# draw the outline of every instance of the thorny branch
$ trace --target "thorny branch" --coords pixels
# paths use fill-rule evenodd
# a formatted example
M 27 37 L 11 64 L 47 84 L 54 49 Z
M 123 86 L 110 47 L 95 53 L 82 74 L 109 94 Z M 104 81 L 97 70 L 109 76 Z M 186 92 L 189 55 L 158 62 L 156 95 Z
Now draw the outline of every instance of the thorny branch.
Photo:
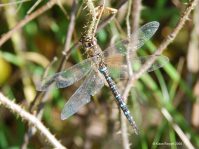
M 92 31 L 94 31 L 96 27 L 95 24 L 97 20 L 97 15 L 95 9 L 95 7 L 92 1 L 93 0 L 86 0 L 85 4 L 86 3 L 85 9 L 87 8 L 89 10 L 89 14 L 87 15 L 91 16 L 91 21 L 90 19 L 87 25 L 86 23 L 86 27 L 85 30 L 86 28 L 86 32 L 85 34 L 90 37 L 93 37 L 94 36 L 94 32 Z
M 66 149 L 49 131 L 42 123 L 40 120 L 39 120 L 34 116 L 27 112 L 18 105 L 10 100 L 1 93 L 0 94 L 0 104 L 1 104 L 15 114 L 20 116 L 21 118 L 25 120 L 33 126 L 36 127 L 39 132 L 47 139 L 49 143 L 56 148 L 62 149 Z

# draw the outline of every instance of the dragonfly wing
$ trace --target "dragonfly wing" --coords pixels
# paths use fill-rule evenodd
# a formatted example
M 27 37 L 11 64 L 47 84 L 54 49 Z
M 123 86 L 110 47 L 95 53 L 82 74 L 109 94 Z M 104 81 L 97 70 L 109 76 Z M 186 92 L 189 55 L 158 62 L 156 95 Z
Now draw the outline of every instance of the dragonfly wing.
M 160 68 L 167 64 L 169 62 L 169 58 L 165 56 L 161 55 L 155 55 L 157 56 L 152 55 L 150 56 L 145 56 L 137 58 L 135 58 L 132 62 L 132 66 L 133 72 L 137 72 L 136 73 L 142 69 L 143 64 L 146 64 L 147 60 L 153 57 L 156 57 L 156 61 L 152 64 L 151 65 L 147 70 L 147 72 L 151 72 Z
M 69 68 L 64 71 L 59 72 L 52 75 L 48 76 L 42 80 L 41 84 L 40 84 L 35 88 L 39 91 L 45 91 L 49 89 L 52 85 L 56 86 L 58 88 L 64 88 L 71 85 L 77 81 L 81 79 L 90 71 L 91 67 L 91 63 L 93 58 L 91 58 L 84 60 L 84 61 L 73 66 Z
M 131 34 L 130 38 L 116 42 L 117 43 L 112 46 L 111 46 L 104 51 L 104 56 L 107 57 L 114 55 L 120 54 L 125 55 L 126 55 L 127 51 L 128 48 L 130 53 L 137 50 L 143 46 L 145 42 L 149 40 L 155 33 L 157 30 L 159 26 L 159 23 L 155 21 L 152 22 L 150 22 L 144 25 L 137 31 Z
M 147 60 L 152 58 L 156 58 L 156 61 L 148 68 L 146 72 L 150 72 L 158 69 L 162 67 L 167 64 L 169 60 L 168 57 L 162 55 L 158 55 L 154 56 L 155 55 L 148 55 L 150 56 L 136 57 L 130 57 L 131 59 L 131 66 L 133 73 L 134 74 L 135 74 L 141 70 L 143 65 L 146 64 Z M 107 61 L 108 68 L 111 76 L 116 79 L 128 79 L 128 69 L 125 59 L 124 61 L 125 56 L 124 58 L 123 56 L 123 61 L 119 63 L 112 63 Z
M 66 119 L 77 112 L 81 107 L 90 102 L 91 95 L 93 95 L 97 93 L 103 86 L 104 85 L 103 81 L 95 71 L 91 71 L 83 83 L 76 91 L 71 97 L 66 104 L 65 104 L 61 114 L 61 119 L 64 120 Z
M 101 76 L 100 78 L 100 75 L 102 75 L 98 72 L 94 72 L 93 70 L 92 75 L 93 73 L 92 77 L 93 76 L 91 80 L 91 83 L 90 83 L 88 88 L 87 91 L 89 94 L 93 96 L 100 91 L 100 90 L 104 85 L 104 81 Z

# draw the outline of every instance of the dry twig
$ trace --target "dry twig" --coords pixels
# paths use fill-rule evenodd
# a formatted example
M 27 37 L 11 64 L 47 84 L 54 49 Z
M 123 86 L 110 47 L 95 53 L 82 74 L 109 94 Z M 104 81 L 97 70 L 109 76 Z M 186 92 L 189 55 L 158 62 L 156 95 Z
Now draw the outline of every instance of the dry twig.
M 1 104 L 15 114 L 19 115 L 21 118 L 25 120 L 32 125 L 37 128 L 38 131 L 47 139 L 49 143 L 56 148 L 61 149 L 65 149 L 65 147 L 61 144 L 60 143 L 49 131 L 42 123 L 41 121 L 40 121 L 34 116 L 27 112 L 18 105 L 12 101 L 10 100 L 1 93 L 0 94 L 0 104 Z
M 129 0 L 127 15 L 126 19 L 127 29 L 127 33 L 129 38 L 131 34 L 132 33 L 130 32 L 134 32 L 138 29 L 140 16 L 141 11 L 140 6 L 141 8 L 141 0 L 133 0 L 133 3 L 132 0 Z M 128 133 L 126 121 L 124 120 L 124 116 L 122 115 L 120 115 L 121 119 L 121 128 L 122 136 L 123 148 L 128 149 L 130 148 L 128 137 Z M 127 63 L 128 67 L 129 79 L 127 82 L 127 84 L 129 83 L 130 79 L 130 78 L 133 74 L 133 73 L 130 61 L 129 54 L 127 54 Z M 132 31 L 131 31 L 130 18 L 131 11 L 133 12 L 132 15 Z M 126 101 L 127 97 L 127 96 L 124 95 L 125 91 L 123 93 L 123 97 Z
M 75 23 L 75 16 L 77 8 L 77 4 L 76 0 L 73 1 L 73 2 L 70 20 L 71 20 L 69 26 L 66 38 L 65 47 L 63 51 L 63 55 L 61 59 L 60 66 L 58 68 L 57 72 L 62 71 L 66 62 L 68 54 L 73 48 L 69 48 Z M 48 96 L 49 95 L 45 92 L 37 92 L 37 94 L 34 99 L 34 100 L 31 104 L 29 108 L 29 111 L 33 112 L 33 109 L 38 105 L 43 104 L 45 103 Z M 29 128 L 27 132 L 24 136 L 24 142 L 22 146 L 23 147 L 25 148 L 28 144 L 29 140 L 34 134 L 35 132 L 33 128 Z M 38 109 L 36 109 L 35 113 L 36 117 L 39 117 L 40 115 L 40 119 L 41 119 L 43 112 L 42 108 Z M 76 46 L 76 45 L 77 44 L 73 45 Z M 40 107 L 42 106 L 37 106 Z
M 31 0 L 23 0 L 14 2 L 4 3 L 0 4 L 0 7 L 9 6 L 11 5 L 22 4 L 22 3 L 30 1 Z
M 70 51 L 70 45 L 72 37 L 72 34 L 74 30 L 75 24 L 75 19 L 77 8 L 77 0 L 73 0 L 72 9 L 70 17 L 70 21 L 67 34 L 66 37 L 65 46 L 63 51 L 63 55 L 68 55 L 68 54 Z M 64 56 L 63 63 L 63 65 L 61 62 L 60 66 L 62 66 L 57 70 L 59 71 L 63 70 L 64 67 L 67 60 Z
M 0 47 L 9 39 L 10 39 L 13 34 L 29 22 L 37 17 L 46 11 L 50 9 L 56 4 L 57 4 L 57 0 L 50 0 L 47 4 L 43 6 L 36 11 L 29 15 L 21 21 L 12 29 L 8 32 L 3 35 L 0 39 Z

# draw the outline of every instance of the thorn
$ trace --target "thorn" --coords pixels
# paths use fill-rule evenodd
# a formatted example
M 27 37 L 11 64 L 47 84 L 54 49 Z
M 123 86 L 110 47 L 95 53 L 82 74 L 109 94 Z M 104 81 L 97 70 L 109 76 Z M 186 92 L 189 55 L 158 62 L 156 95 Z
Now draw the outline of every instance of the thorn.
M 87 7 L 87 4 L 83 9 L 84 11 Z
M 89 14 L 89 13 L 85 15 L 87 16 L 91 15 Z
M 192 19 L 188 16 L 186 20 L 191 21 Z
M 117 135 L 121 134 L 121 130 L 120 130 L 116 132 Z

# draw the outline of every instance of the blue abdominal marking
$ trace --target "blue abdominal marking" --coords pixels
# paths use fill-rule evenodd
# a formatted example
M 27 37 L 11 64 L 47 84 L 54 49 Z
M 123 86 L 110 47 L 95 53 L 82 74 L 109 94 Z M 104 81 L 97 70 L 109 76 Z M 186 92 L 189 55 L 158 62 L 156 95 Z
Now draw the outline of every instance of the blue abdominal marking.
M 138 129 L 134 120 L 130 113 L 130 112 L 127 107 L 125 103 L 124 102 L 123 98 L 122 98 L 120 93 L 111 77 L 109 76 L 108 69 L 107 70 L 106 66 L 101 66 L 103 67 L 99 68 L 100 71 L 104 76 L 109 85 L 109 88 L 110 86 L 112 92 L 115 97 L 117 104 L 119 105 L 123 112 L 126 117 L 131 125 L 133 126 L 134 130 L 135 133 L 138 134 Z

